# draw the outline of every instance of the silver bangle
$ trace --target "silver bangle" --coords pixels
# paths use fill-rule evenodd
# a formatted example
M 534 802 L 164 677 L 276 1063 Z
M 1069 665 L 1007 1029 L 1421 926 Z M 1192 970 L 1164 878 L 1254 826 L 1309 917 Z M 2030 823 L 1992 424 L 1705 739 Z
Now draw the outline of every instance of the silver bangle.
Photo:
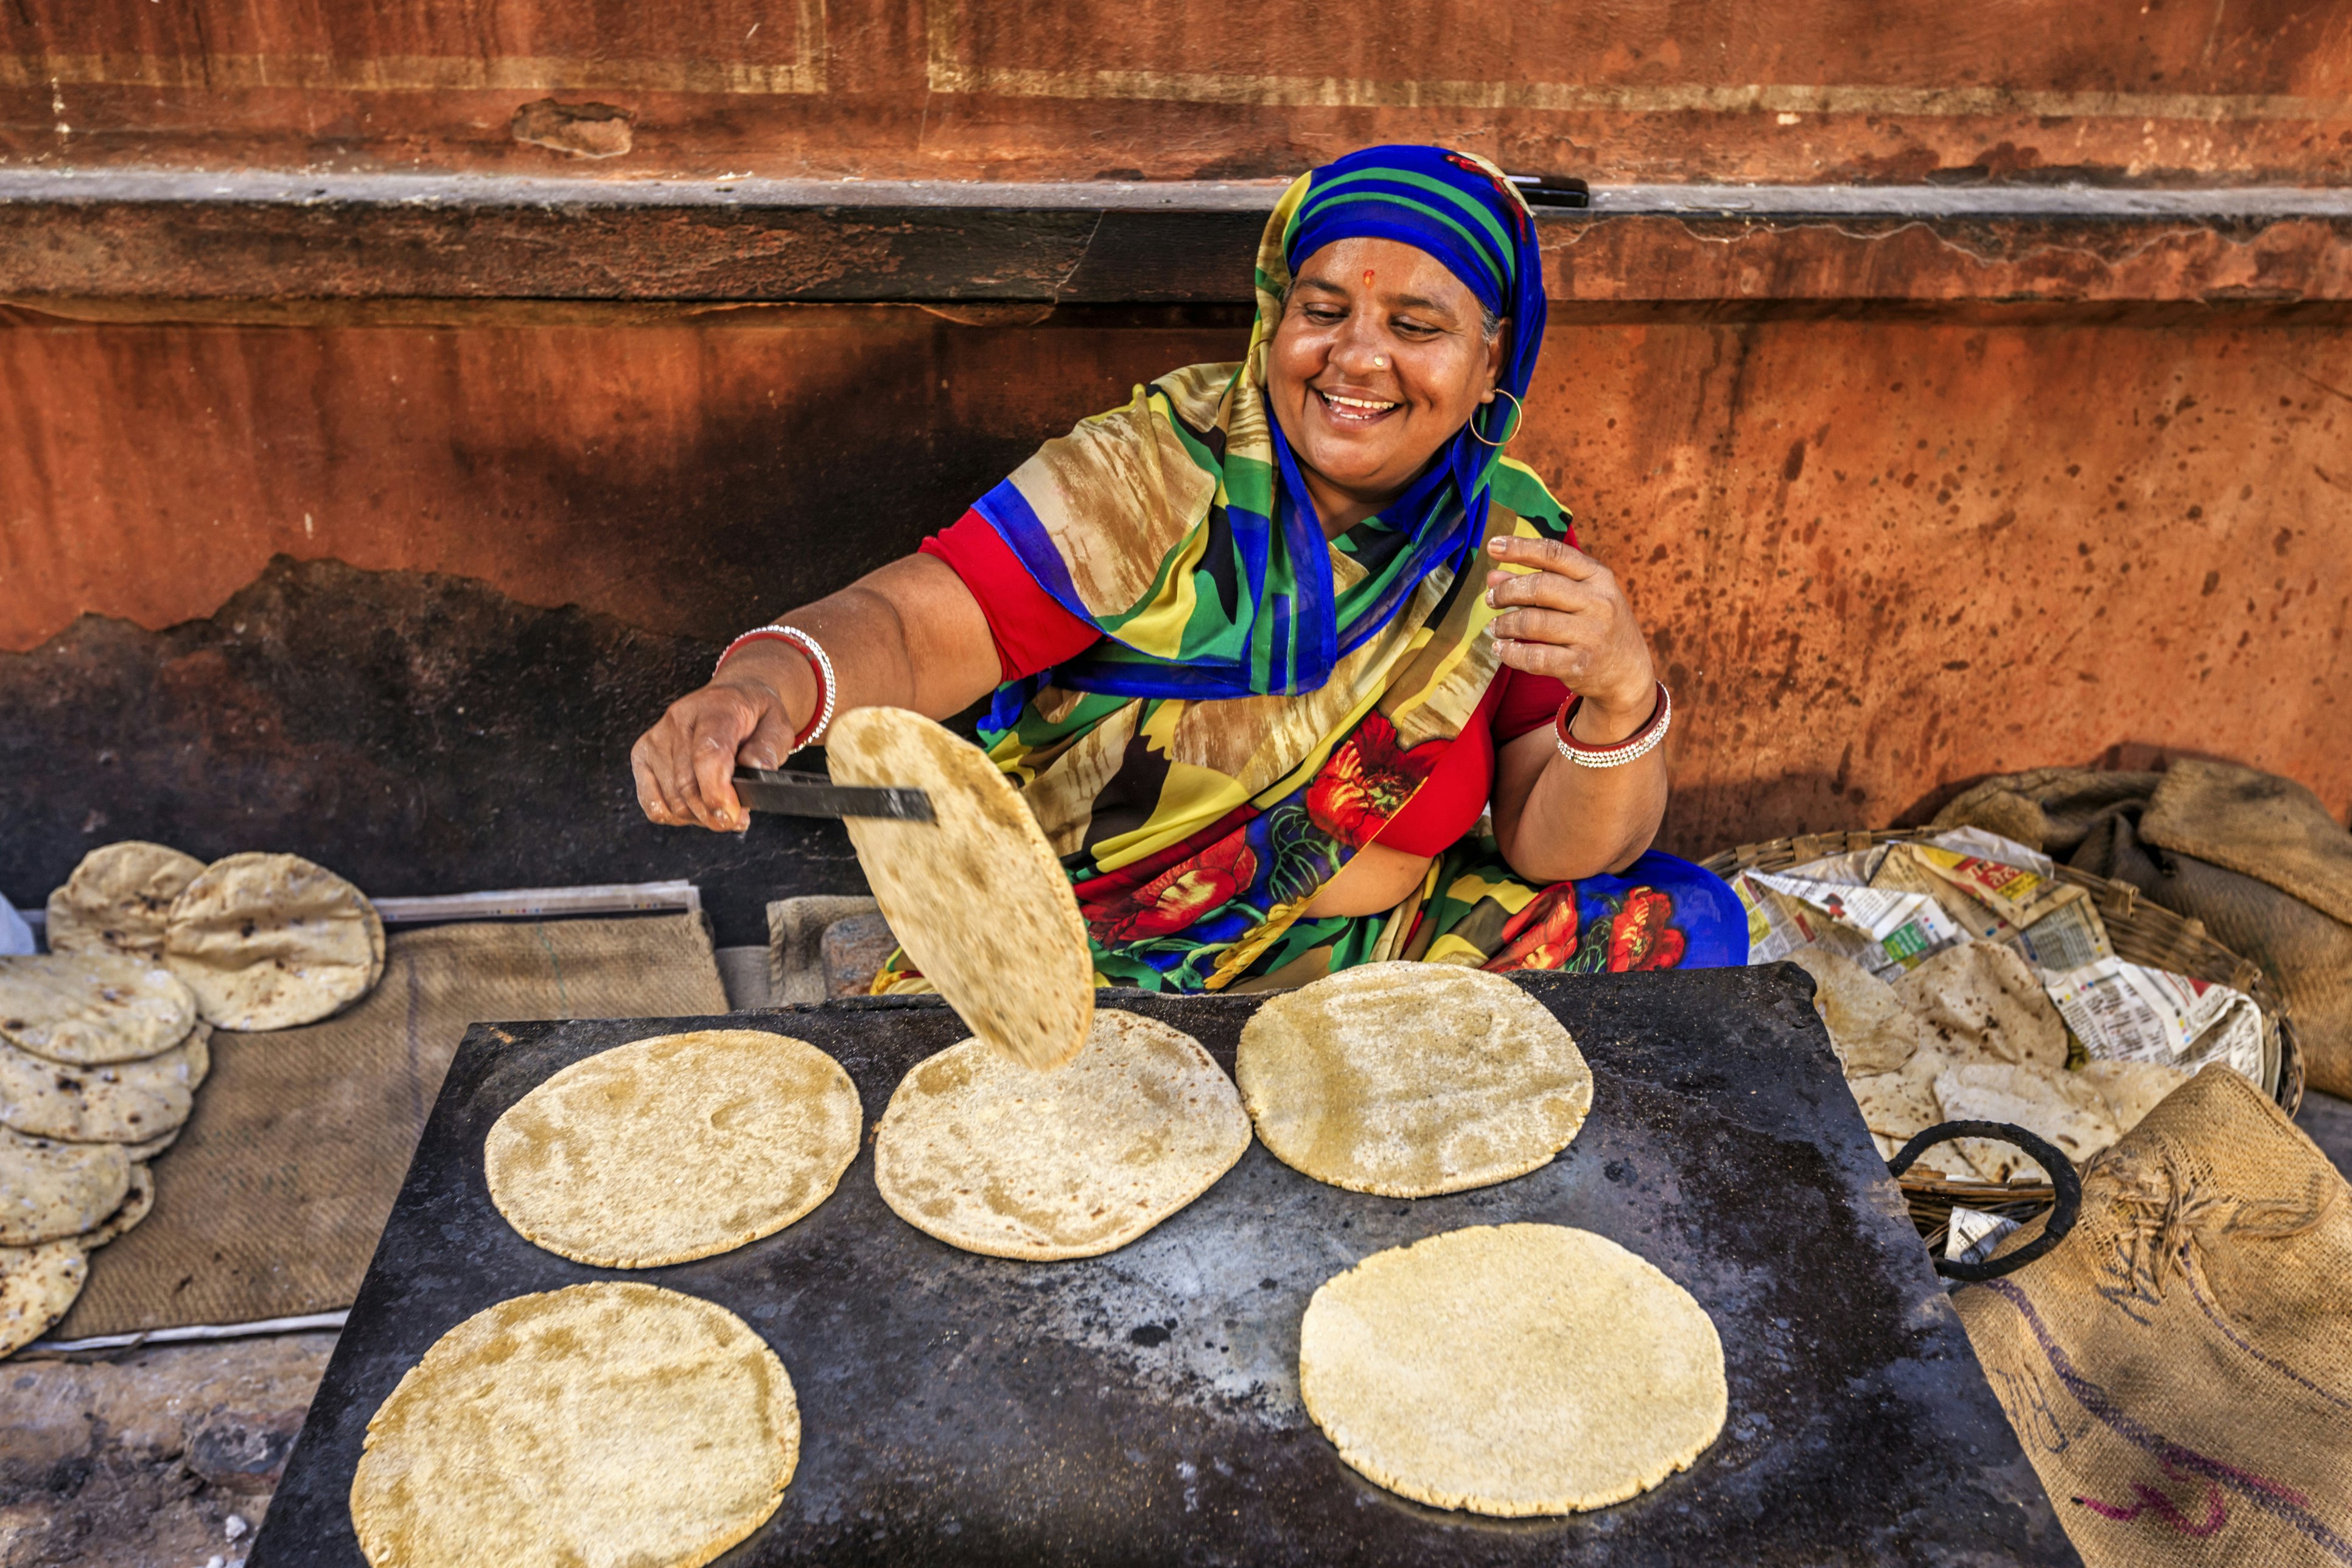
M 1592 747 L 1572 741 L 1568 728 L 1583 700 L 1580 695 L 1565 704 L 1555 724 L 1555 743 L 1560 754 L 1578 765 L 1597 769 L 1628 764 L 1649 752 L 1660 743 L 1670 728 L 1672 715 L 1671 694 L 1662 682 L 1657 682 L 1657 705 L 1651 719 L 1632 738 L 1610 747 Z
M 811 744 L 819 743 L 835 713 L 837 682 L 834 667 L 826 652 L 813 636 L 796 627 L 772 623 L 745 633 L 736 638 L 719 657 L 719 666 L 747 641 L 765 637 L 782 638 L 802 650 L 814 667 L 820 688 L 820 706 L 815 721 L 796 737 L 788 756 Z

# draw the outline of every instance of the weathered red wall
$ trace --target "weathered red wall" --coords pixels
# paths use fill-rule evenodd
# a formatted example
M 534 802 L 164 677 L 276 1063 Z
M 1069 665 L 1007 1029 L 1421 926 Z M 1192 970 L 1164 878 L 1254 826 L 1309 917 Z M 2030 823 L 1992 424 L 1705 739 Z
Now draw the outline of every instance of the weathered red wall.
M 546 98 L 626 111 L 627 150 L 583 165 L 617 175 L 860 175 L 870 178 L 1246 178 L 1286 174 L 1368 141 L 1431 139 L 1603 181 L 1900 181 L 1958 177 L 2231 183 L 2352 181 L 2352 10 L 2311 0 L 1596 0 L 1509 7 L 1484 0 L 1302 0 L 1273 10 L 1239 0 L 1067 0 L 1028 5 L 966 0 L 452 0 L 428 5 L 14 2 L 0 11 L 0 152 L 13 162 L 539 171 L 583 162 L 514 133 L 517 110 Z M 623 121 L 574 128 L 574 146 L 611 150 Z
M 1518 450 L 1578 512 L 1594 548 L 1626 574 L 1679 700 L 1672 843 L 1696 851 L 1782 832 L 1886 821 L 1951 780 L 2145 742 L 2231 755 L 2302 778 L 2341 812 L 2352 795 L 2352 341 L 2344 333 L 2220 312 L 2168 323 L 1864 320 L 1564 323 L 1554 328 Z M 155 626 L 208 614 L 275 553 L 473 575 L 530 605 L 580 604 L 655 629 L 718 637 L 909 546 L 1041 439 L 1169 365 L 1234 352 L 1239 330 L 1217 325 L 961 326 L 908 308 L 826 308 L 590 322 L 302 327 L 19 324 L 0 336 L 0 644 L 28 648 L 85 610 Z

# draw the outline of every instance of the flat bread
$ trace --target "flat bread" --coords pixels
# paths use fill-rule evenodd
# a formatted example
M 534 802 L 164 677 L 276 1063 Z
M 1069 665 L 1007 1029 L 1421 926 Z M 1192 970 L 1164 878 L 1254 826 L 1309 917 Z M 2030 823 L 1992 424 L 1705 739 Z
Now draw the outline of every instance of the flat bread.
M 146 1163 L 133 1162 L 130 1168 L 131 1184 L 121 1205 L 94 1229 L 74 1239 L 87 1251 L 106 1245 L 133 1228 L 152 1212 L 155 1197 L 155 1183 Z
M 1979 1062 L 1998 1062 L 2063 1068 L 2068 1058 L 2067 1028 L 2033 969 L 2011 949 L 1997 942 L 1966 942 L 1933 954 L 1892 984 L 1895 996 L 1943 1040 L 1948 1052 Z
M 1892 1072 L 1853 1077 L 1846 1080 L 1864 1121 L 1885 1158 L 1891 1159 L 1912 1136 L 1944 1119 L 1934 1095 L 1936 1076 L 1955 1064 L 1933 1045 L 1921 1047 L 1901 1069 Z M 1913 1163 L 1912 1171 L 1959 1181 L 1977 1181 L 1977 1173 L 1954 1142 L 1946 1142 L 1931 1146 Z
M 636 1281 L 599 1281 L 509 1300 L 476 1314 L 445 1334 L 404 1376 L 371 1419 L 349 1496 L 352 1521 L 364 1554 L 376 1568 L 698 1568 L 751 1533 L 773 1513 L 797 1464 L 801 1428 L 793 1389 L 780 1359 L 740 1318 L 715 1304 Z
M 196 999 L 173 976 L 151 963 L 114 952 L 0 957 L 0 1039 L 31 1054 L 70 1065 L 95 1065 L 151 1058 L 184 1041 L 196 1021 Z
M 381 921 L 373 907 L 352 883 L 316 864 L 295 856 L 247 853 L 215 861 L 189 884 L 173 906 L 165 933 L 163 962 L 196 996 L 203 1017 L 219 1028 L 248 1032 L 281 1029 L 322 1020 L 368 993 L 382 973 L 385 953 Z
M 484 1144 L 490 1196 L 511 1226 L 533 1244 L 577 1261 L 610 1268 L 653 1268 L 721 1253 L 782 1229 L 822 1204 L 856 1154 L 863 1125 L 857 1089 L 835 1058 L 803 1040 L 760 1030 L 709 1030 L 639 1040 L 575 1062 L 549 1078 L 499 1117 Z
M 2100 1093 L 2120 1134 L 2130 1131 L 2159 1101 L 2195 1075 L 2182 1068 L 2154 1061 L 2095 1059 L 2084 1065 L 2078 1076 Z
M 1131 1242 L 1206 1191 L 1247 1152 L 1252 1128 L 1232 1081 L 1193 1037 L 1156 1020 L 1115 1010 L 1098 1010 L 1085 1048 L 1069 1065 L 1048 1074 L 1020 1067 L 972 1038 L 931 1057 L 905 1075 L 878 1125 L 875 1151 L 876 1184 L 887 1205 L 908 1223 L 951 1246 L 991 1256 L 1038 1260 L 1094 1257 Z
M 109 1143 L 73 1143 L 26 1137 L 0 1126 L 0 1246 L 21 1247 L 80 1235 L 94 1228 L 120 1207 L 130 1188 L 130 1162 L 120 1146 Z
M 1849 959 L 1816 946 L 1802 946 L 1789 953 L 1786 959 L 1804 969 L 1817 983 L 1813 1002 L 1844 1071 L 1850 1076 L 1894 1071 L 1908 1061 L 1926 1037 L 1921 1023 L 1899 1000 L 1887 984 Z
M 1641 1257 L 1594 1233 L 1551 1225 L 1513 1224 L 1456 1230 L 1374 1255 L 1318 1289 L 1300 1324 L 1300 1391 L 1308 1412 L 1348 1464 L 1381 1486 L 1431 1506 L 1511 1517 L 1574 1512 L 1625 1500 L 1689 1466 L 1719 1435 L 1728 1406 L 1721 1340 L 1707 1314 L 1688 1292 Z
M 26 1247 L 0 1247 L 0 1357 L 5 1357 L 39 1338 L 62 1319 L 79 1295 L 87 1279 L 87 1252 L 78 1241 L 67 1239 Z
M 0 1041 L 0 1124 L 32 1136 L 80 1142 L 140 1142 L 176 1131 L 191 1114 L 194 1091 L 208 1071 L 210 1027 L 199 1023 L 181 1044 L 159 1055 L 137 1060 L 92 1066 L 72 1066 L 37 1057 Z
M 1542 1005 L 1503 976 L 1454 965 L 1399 962 L 1360 965 L 1269 999 L 1244 1026 L 1234 1077 L 1259 1137 L 1277 1158 L 1312 1178 L 1351 1190 L 1401 1197 L 1426 1196 L 1499 1183 L 1542 1166 L 1572 1141 L 1591 1106 L 1593 1076 L 1567 1030 Z
M 2008 1063 L 1974 1063 L 1950 1068 L 1936 1078 L 1936 1096 L 1945 1119 L 2000 1121 L 2021 1127 L 2054 1145 L 2077 1165 L 2116 1141 L 2121 1133 L 2097 1089 L 2075 1074 Z M 2014 1145 L 1986 1139 L 1958 1139 L 1958 1150 L 1985 1181 L 2000 1183 L 2014 1179 L 2048 1181 L 2039 1163 Z
M 139 1143 L 122 1145 L 126 1157 L 135 1164 L 150 1162 L 168 1149 L 176 1142 L 181 1130 L 176 1129 L 157 1138 L 150 1139 Z
M 1093 1012 L 1095 975 L 1086 930 L 1067 876 L 1018 791 L 981 750 L 919 714 L 892 708 L 860 708 L 838 715 L 824 742 L 832 778 L 845 784 L 909 786 L 928 792 L 937 818 L 932 824 L 853 816 L 844 822 L 881 911 L 910 959 L 978 1038 L 1025 1068 L 1050 1069 L 1073 1058 L 1087 1042 Z
M 204 868 L 204 862 L 169 847 L 133 839 L 103 846 L 86 854 L 63 886 L 52 891 L 47 904 L 46 940 L 51 952 L 121 952 L 154 960 L 162 954 L 166 917 L 179 894 Z

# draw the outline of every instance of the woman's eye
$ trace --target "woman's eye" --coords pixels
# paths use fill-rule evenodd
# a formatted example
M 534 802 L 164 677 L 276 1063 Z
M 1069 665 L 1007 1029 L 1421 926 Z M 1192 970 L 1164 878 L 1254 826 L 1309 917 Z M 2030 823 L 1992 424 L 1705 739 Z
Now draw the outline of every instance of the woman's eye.
M 1439 330 L 1430 324 L 1406 320 L 1392 322 L 1393 330 L 1405 336 L 1418 338 L 1425 338 L 1433 334 Z
M 1343 319 L 1343 312 L 1328 308 L 1307 307 L 1303 313 L 1312 321 L 1326 325 L 1336 323 Z

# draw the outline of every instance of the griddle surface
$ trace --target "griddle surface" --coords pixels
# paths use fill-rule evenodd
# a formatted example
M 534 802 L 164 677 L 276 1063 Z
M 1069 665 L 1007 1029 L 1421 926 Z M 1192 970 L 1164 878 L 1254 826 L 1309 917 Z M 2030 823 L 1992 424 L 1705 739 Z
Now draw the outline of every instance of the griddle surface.
M 255 1568 L 361 1565 L 346 1499 L 369 1416 L 444 1331 L 502 1299 L 597 1279 L 636 1278 L 725 1304 L 766 1338 L 790 1370 L 804 1422 L 799 1468 L 774 1518 L 721 1563 L 1431 1564 L 2075 1563 L 2074 1557 L 1977 1364 L 1843 1083 L 1798 969 L 1776 967 L 1591 977 L 1515 976 L 1569 1025 L 1596 1072 L 1593 1112 L 1575 1142 L 1548 1167 L 1496 1187 L 1414 1202 L 1349 1194 L 1299 1176 L 1255 1145 L 1212 1191 L 1137 1243 L 1097 1259 L 1033 1265 L 961 1253 L 898 1221 L 874 1189 L 870 1131 L 906 1068 L 965 1035 L 954 1016 L 930 999 L 857 1001 L 703 1019 L 475 1026 L 459 1050 L 250 1561 Z M 1386 1493 L 1347 1468 L 1299 1405 L 1296 1373 L 1299 1318 L 1318 1284 L 1374 1251 L 1464 1226 L 1515 1220 L 1559 1222 L 1601 1232 L 1647 1258 L 1694 1294 L 1717 1324 L 1727 1357 L 1730 1411 L 1722 1436 L 1688 1471 L 1624 1505 L 1559 1520 L 1506 1521 L 1430 1510 Z M 488 1200 L 481 1144 L 498 1115 L 561 1067 L 633 1038 L 712 1026 L 770 1028 L 809 1040 L 842 1060 L 862 1094 L 870 1139 L 831 1199 L 785 1231 L 719 1258 L 641 1272 L 594 1269 L 537 1249 L 508 1226 Z M 1254 999 L 1105 993 L 1105 999 L 1193 1033 L 1226 1068 Z

